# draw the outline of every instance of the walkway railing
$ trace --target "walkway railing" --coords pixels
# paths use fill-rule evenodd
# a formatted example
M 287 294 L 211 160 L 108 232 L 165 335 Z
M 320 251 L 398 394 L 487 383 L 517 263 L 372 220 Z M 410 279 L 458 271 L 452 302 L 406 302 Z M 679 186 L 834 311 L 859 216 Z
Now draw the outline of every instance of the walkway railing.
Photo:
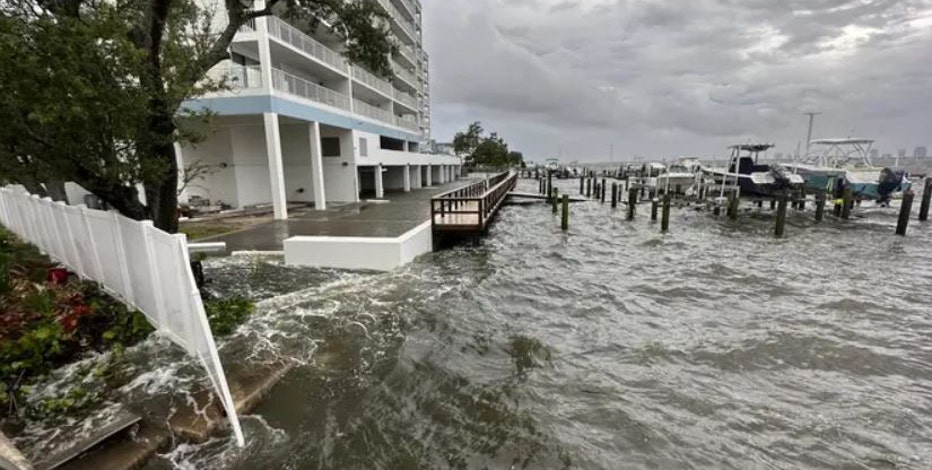
M 477 182 L 437 195 L 431 199 L 431 217 L 434 231 L 480 231 L 485 229 L 489 222 L 498 210 L 508 194 L 515 186 L 517 179 L 517 173 L 504 172 L 482 181 Z

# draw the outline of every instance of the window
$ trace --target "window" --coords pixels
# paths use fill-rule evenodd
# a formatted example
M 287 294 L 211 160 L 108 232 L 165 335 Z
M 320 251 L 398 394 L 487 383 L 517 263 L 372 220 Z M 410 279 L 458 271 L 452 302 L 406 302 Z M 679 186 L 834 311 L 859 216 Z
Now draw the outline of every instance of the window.
M 363 137 L 359 138 L 359 153 L 361 157 L 367 157 L 368 155 L 368 150 L 367 139 Z
M 321 149 L 323 157 L 341 157 L 340 141 L 339 137 L 321 137 Z

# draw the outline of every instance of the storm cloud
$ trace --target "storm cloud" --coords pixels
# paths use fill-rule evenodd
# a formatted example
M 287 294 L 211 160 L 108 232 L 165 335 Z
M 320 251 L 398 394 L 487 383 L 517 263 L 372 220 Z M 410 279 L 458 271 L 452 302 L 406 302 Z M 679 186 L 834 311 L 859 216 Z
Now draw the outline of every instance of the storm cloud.
M 504 136 L 513 146 L 536 160 L 561 154 L 566 160 L 605 161 L 612 144 L 616 160 L 634 156 L 719 155 L 727 144 L 752 140 L 775 142 L 780 152 L 791 152 L 805 136 L 805 111 L 821 111 L 814 137 L 873 136 L 885 153 L 932 143 L 932 0 L 693 0 L 423 0 L 426 47 L 431 56 L 432 121 L 434 138 L 444 141 L 475 119 Z

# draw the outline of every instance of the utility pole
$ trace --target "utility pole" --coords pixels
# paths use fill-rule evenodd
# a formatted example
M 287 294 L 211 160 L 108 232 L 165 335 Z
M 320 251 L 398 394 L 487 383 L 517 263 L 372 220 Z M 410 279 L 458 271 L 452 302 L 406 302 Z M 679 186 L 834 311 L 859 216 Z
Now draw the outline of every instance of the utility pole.
M 808 130 L 807 135 L 806 156 L 808 156 L 810 148 L 810 143 L 812 139 L 812 134 L 814 119 L 815 115 L 822 114 L 821 112 L 807 112 L 803 113 L 809 116 Z

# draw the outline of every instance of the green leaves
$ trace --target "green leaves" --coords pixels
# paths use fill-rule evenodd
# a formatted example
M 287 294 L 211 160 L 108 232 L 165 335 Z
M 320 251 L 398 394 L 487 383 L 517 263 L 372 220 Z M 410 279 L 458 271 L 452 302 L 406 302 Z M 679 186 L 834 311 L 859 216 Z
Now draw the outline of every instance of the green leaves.
M 208 320 L 213 334 L 219 336 L 225 336 L 234 332 L 237 326 L 243 323 L 254 310 L 254 305 L 252 301 L 242 297 L 234 297 L 232 298 L 220 299 L 207 301 L 204 305 Z

